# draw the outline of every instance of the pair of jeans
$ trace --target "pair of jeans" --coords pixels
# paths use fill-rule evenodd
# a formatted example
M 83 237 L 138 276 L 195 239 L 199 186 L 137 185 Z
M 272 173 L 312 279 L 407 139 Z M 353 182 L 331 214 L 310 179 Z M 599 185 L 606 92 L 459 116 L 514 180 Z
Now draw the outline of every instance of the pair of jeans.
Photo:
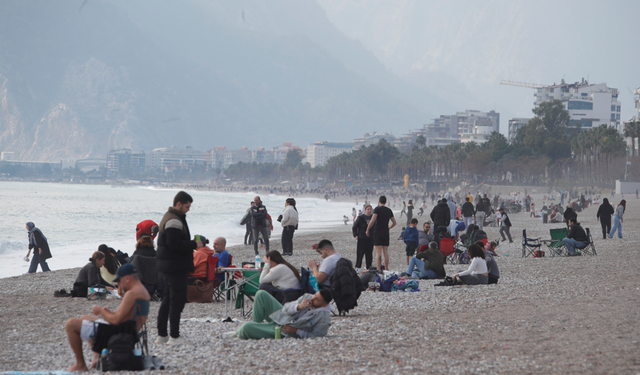
M 467 217 L 464 217 L 463 220 L 464 224 L 465 222 L 465 228 L 469 228 L 470 225 L 473 224 L 473 217 L 471 216 Z
M 294 234 L 295 228 L 295 226 L 284 226 L 283 229 L 281 239 L 281 243 L 283 251 L 283 254 L 286 254 L 293 255 L 293 244 L 292 239 Z
M 577 241 L 573 239 L 568 238 L 564 238 L 563 241 L 564 244 L 570 254 L 575 254 L 576 252 L 576 247 L 581 248 L 585 247 L 586 245 L 585 243 Z
M 30 265 L 28 272 L 29 273 L 36 273 L 37 271 L 38 264 L 40 265 L 43 272 L 47 272 L 51 270 L 50 269 L 47 263 L 45 258 L 41 259 L 38 248 L 34 248 L 34 252 Z
M 610 233 L 610 237 L 613 237 L 616 232 L 617 230 L 618 232 L 618 238 L 623 238 L 622 235 L 622 224 L 619 217 L 616 215 L 614 215 L 613 218 L 613 226 Z
M 506 226 L 507 225 L 502 225 L 500 228 L 499 232 L 502 237 L 503 241 L 507 240 L 506 239 L 505 236 L 505 232 L 509 240 L 509 242 L 513 242 L 512 238 L 510 234 L 510 227 Z
M 373 254 L 373 250 L 374 246 L 372 237 L 363 236 L 359 236 L 357 242 L 357 251 L 355 268 L 361 268 L 362 264 L 363 256 L 365 259 L 365 264 L 367 269 L 370 269 L 372 265 Z
M 258 248 L 258 244 L 259 234 L 262 233 L 263 238 L 265 246 L 267 253 L 269 250 L 269 234 L 266 226 L 259 226 L 261 227 L 253 228 L 253 239 L 254 251 L 257 256 L 259 253 Z
M 165 337 L 167 336 L 167 325 L 170 324 L 170 333 L 171 337 L 176 338 L 180 337 L 179 330 L 179 326 L 182 312 L 186 303 L 187 285 L 188 273 L 163 273 L 160 275 L 163 280 L 164 288 L 164 295 L 158 313 L 157 323 L 158 335 Z
M 252 321 L 244 323 L 236 332 L 236 336 L 241 339 L 257 339 L 266 338 L 275 339 L 275 329 L 278 325 L 270 319 L 270 315 L 278 310 L 282 309 L 282 305 L 271 295 L 266 290 L 259 290 L 256 294 L 254 300 L 252 314 Z
M 424 278 L 433 279 L 437 278 L 437 274 L 433 270 L 426 268 L 425 270 L 425 262 L 413 256 L 410 260 L 409 265 L 407 270 L 407 274 L 411 274 L 412 277 L 419 278 Z

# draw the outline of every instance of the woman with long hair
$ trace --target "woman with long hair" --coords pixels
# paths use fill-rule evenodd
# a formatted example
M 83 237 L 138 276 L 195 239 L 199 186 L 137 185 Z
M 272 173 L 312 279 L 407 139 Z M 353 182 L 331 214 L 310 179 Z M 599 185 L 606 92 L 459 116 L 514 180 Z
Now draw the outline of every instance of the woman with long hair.
M 106 257 L 104 253 L 100 251 L 95 251 L 89 261 L 80 271 L 75 281 L 77 283 L 85 283 L 89 287 L 97 287 L 110 289 L 114 289 L 113 285 L 103 279 L 100 273 L 100 268 L 104 267 Z
M 277 250 L 271 250 L 264 256 L 265 264 L 260 276 L 260 289 L 268 291 L 271 294 L 280 302 L 285 298 L 283 291 L 290 289 L 297 289 L 301 288 L 301 277 L 297 269 L 285 260 Z
M 613 226 L 609 235 L 610 238 L 613 238 L 613 236 L 618 230 L 618 238 L 622 238 L 622 231 L 623 215 L 625 211 L 626 207 L 626 200 L 622 199 L 616 208 L 613 217 Z
M 488 284 L 488 271 L 484 249 L 475 243 L 470 245 L 468 251 L 471 258 L 471 263 L 466 271 L 461 272 L 454 275 L 451 277 L 456 281 L 460 281 L 465 284 L 470 285 L 475 285 Z
M 104 265 L 105 266 L 100 269 L 100 273 L 103 279 L 110 283 L 111 283 L 116 276 L 117 269 L 119 268 L 121 264 L 116 257 L 116 250 L 104 244 L 99 246 L 98 251 L 102 252 L 105 256 Z

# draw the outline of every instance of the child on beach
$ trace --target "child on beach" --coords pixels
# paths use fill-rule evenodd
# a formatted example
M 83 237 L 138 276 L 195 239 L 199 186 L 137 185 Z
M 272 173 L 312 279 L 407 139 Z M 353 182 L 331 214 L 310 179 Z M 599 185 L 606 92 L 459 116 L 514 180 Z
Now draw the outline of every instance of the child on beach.
M 418 219 L 414 218 L 410 220 L 410 225 L 405 229 L 403 237 L 406 247 L 405 247 L 407 266 L 411 258 L 414 254 L 419 242 L 419 233 L 417 229 Z

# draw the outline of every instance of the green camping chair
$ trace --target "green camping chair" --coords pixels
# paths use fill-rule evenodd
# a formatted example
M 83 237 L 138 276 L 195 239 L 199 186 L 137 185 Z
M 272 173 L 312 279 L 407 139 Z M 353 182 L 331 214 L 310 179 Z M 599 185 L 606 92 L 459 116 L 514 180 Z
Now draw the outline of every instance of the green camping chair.
M 551 240 L 546 240 L 545 243 L 551 256 L 556 256 L 556 255 L 560 256 L 567 255 L 567 250 L 564 244 L 563 240 L 566 236 L 568 232 L 567 227 L 559 228 L 550 229 Z
M 253 298 L 256 294 L 259 289 L 260 284 L 259 282 L 261 270 L 252 270 L 250 271 L 243 271 L 243 277 L 242 284 L 239 288 L 238 293 L 236 300 L 236 309 L 242 309 L 242 315 L 246 317 L 250 315 L 253 309 L 251 308 L 245 310 L 245 297 L 246 297 L 253 302 Z

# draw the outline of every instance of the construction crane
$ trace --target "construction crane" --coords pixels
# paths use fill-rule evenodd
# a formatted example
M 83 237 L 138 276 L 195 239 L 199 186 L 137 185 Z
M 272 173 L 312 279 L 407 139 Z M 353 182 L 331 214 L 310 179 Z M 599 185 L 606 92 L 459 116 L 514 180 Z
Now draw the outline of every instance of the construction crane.
M 548 85 L 533 83 L 522 82 L 506 80 L 501 80 L 500 84 L 503 85 L 507 85 L 523 87 L 532 88 L 542 88 L 550 85 Z

